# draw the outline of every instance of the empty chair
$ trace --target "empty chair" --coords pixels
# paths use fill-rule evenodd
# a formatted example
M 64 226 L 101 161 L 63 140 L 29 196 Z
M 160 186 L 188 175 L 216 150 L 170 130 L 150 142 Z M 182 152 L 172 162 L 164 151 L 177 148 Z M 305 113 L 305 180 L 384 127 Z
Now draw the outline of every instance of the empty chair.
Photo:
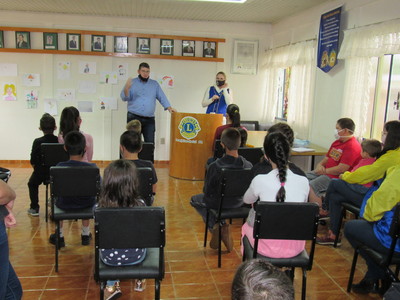
M 248 130 L 253 131 L 258 131 L 259 129 L 259 122 L 257 121 L 242 121 L 241 120 L 240 125 Z
M 164 208 L 160 207 L 132 207 L 130 208 L 97 208 L 95 211 L 95 271 L 94 276 L 96 281 L 100 281 L 100 300 L 103 299 L 105 281 L 109 280 L 122 279 L 155 279 L 155 299 L 160 299 L 160 285 L 165 273 L 164 261 L 165 235 L 165 215 Z M 139 264 L 131 266 L 108 266 L 102 262 L 99 252 L 103 249 L 113 249 L 111 248 L 119 249 L 142 248 L 146 248 L 147 252 L 144 261 Z

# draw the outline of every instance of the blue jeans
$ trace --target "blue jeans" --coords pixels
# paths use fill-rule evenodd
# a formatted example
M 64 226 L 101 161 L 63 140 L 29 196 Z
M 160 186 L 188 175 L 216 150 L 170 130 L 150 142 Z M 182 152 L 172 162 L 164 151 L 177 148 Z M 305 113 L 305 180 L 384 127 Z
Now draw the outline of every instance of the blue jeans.
M 9 253 L 8 240 L 4 220 L 0 220 L 0 299 L 9 300 L 20 300 L 22 297 L 22 287 L 18 278 L 9 260 Z
M 368 190 L 368 188 L 362 185 L 354 184 L 350 184 L 342 180 L 338 179 L 332 179 L 328 187 L 323 205 L 325 209 L 329 210 L 330 222 L 330 228 L 335 235 L 339 234 L 340 229 L 339 226 L 340 220 L 342 216 L 341 214 L 342 210 L 341 205 L 343 202 L 347 202 L 359 207 L 361 207 L 362 202 L 365 195 Z
M 344 234 L 352 246 L 355 248 L 362 244 L 366 245 L 376 251 L 383 253 L 388 253 L 389 249 L 383 246 L 379 240 L 376 237 L 373 230 L 373 223 L 365 220 L 352 220 L 346 223 L 344 230 Z M 366 255 L 364 251 L 360 251 L 360 255 L 364 258 L 367 264 L 368 268 L 367 272 L 364 278 L 369 280 L 388 279 L 384 269 L 380 268 L 377 264 Z M 400 255 L 400 253 L 396 253 L 395 255 Z
M 132 120 L 138 120 L 141 122 L 142 132 L 144 138 L 144 142 L 149 142 L 154 144 L 155 136 L 155 118 L 153 117 L 144 117 L 128 112 L 127 115 L 127 123 L 131 121 Z
M 192 196 L 190 202 L 191 206 L 195 208 L 196 210 L 201 216 L 202 217 L 204 222 L 206 222 L 207 208 L 207 207 L 204 201 L 204 194 L 199 194 Z M 209 217 L 207 226 L 209 230 L 212 230 L 216 222 L 214 215 L 210 214 L 209 213 Z

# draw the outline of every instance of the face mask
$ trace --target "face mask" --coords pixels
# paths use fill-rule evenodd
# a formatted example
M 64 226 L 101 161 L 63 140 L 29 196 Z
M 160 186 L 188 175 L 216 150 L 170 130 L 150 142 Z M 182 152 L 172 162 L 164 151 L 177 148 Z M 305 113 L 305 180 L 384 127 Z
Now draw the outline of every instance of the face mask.
M 217 79 L 216 84 L 218 86 L 223 86 L 225 84 L 225 80 L 221 81 L 218 81 Z
M 147 82 L 149 78 L 150 77 L 146 78 L 143 77 L 139 74 L 138 76 L 141 81 Z
M 352 135 L 344 136 L 340 136 L 339 133 L 340 132 L 344 130 L 344 129 L 339 130 L 335 129 L 334 132 L 334 138 L 337 140 L 341 138 L 345 138 L 352 137 Z

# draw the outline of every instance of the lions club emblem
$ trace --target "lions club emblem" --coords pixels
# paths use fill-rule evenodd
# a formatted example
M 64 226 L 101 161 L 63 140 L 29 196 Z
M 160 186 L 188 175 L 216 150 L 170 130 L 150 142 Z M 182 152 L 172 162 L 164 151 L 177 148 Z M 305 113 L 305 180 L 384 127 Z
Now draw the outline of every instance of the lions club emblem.
M 182 119 L 178 127 L 180 131 L 181 136 L 187 139 L 191 139 L 195 138 L 201 129 L 199 123 L 195 118 L 188 116 L 183 118 Z

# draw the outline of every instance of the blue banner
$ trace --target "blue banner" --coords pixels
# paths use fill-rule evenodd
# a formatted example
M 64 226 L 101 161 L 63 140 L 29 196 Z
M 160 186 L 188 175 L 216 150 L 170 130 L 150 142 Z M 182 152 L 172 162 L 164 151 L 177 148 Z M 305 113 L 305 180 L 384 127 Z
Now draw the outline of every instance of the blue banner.
M 318 45 L 318 49 L 317 66 L 325 72 L 329 72 L 337 63 L 337 58 L 339 43 L 340 24 L 341 12 L 341 7 L 333 10 L 322 15 L 321 17 L 319 34 Z

